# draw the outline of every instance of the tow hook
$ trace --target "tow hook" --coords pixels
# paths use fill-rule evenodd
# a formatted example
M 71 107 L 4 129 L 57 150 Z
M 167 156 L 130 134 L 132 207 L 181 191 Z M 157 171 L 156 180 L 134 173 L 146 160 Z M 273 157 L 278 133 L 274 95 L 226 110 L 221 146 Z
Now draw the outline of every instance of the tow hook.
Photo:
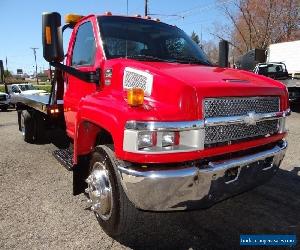
M 227 170 L 226 170 L 224 175 L 225 183 L 228 184 L 237 180 L 238 178 L 239 173 L 240 171 L 240 167 L 233 167 L 235 168 L 231 168 Z

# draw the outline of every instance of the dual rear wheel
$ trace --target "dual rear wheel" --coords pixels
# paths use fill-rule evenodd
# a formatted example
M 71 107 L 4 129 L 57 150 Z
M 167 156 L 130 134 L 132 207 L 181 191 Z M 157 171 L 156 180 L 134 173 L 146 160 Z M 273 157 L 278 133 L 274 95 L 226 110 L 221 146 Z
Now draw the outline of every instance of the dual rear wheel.
M 25 142 L 32 143 L 42 143 L 45 139 L 45 123 L 44 119 L 42 115 L 36 112 L 31 112 L 27 110 L 19 110 L 18 113 L 18 117 L 19 129 L 21 132 L 23 136 Z

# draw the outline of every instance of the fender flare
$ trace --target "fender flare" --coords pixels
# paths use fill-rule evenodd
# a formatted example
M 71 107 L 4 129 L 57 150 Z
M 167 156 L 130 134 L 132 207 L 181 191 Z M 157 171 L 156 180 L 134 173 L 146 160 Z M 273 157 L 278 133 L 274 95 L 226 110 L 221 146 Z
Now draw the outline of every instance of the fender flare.
M 95 109 L 94 107 L 87 107 L 79 110 L 76 119 L 75 123 L 74 144 L 74 151 L 73 160 L 74 164 L 77 164 L 79 156 L 84 155 L 91 153 L 95 145 L 97 134 L 103 129 L 107 131 L 111 136 L 113 140 L 116 154 L 122 148 L 123 140 L 122 142 L 123 134 L 123 129 L 120 128 L 120 124 L 123 124 L 117 117 L 116 115 L 111 113 L 104 110 Z

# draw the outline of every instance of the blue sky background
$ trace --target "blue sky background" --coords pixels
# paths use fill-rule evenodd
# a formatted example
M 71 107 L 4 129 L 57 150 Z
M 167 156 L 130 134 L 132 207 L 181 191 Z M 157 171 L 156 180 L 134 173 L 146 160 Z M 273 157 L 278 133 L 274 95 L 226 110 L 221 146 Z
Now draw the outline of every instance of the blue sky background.
M 42 56 L 41 31 L 41 12 L 57 11 L 63 16 L 68 13 L 77 13 L 85 15 L 92 13 L 101 14 L 106 11 L 110 11 L 114 14 L 122 14 L 126 15 L 127 10 L 126 5 L 126 0 L 45 0 L 41 1 L 31 0 L 0 0 L 0 60 L 5 61 L 6 55 L 8 59 L 8 69 L 15 73 L 17 68 L 21 68 L 25 72 L 31 74 L 35 71 L 33 53 L 30 47 L 38 47 L 37 53 L 38 65 L 39 69 L 47 69 L 48 65 Z M 157 16 L 164 22 L 176 25 L 190 35 L 193 30 L 200 35 L 202 28 L 203 40 L 210 40 L 215 38 L 210 33 L 214 28 L 215 22 L 224 23 L 226 20 L 218 7 L 220 0 L 179 0 L 175 1 L 149 0 L 149 12 L 153 14 L 176 14 L 180 16 L 184 16 L 184 19 L 177 16 Z M 128 0 L 129 4 L 129 15 L 140 14 L 144 14 L 144 0 Z M 66 50 L 68 45 L 64 44 Z

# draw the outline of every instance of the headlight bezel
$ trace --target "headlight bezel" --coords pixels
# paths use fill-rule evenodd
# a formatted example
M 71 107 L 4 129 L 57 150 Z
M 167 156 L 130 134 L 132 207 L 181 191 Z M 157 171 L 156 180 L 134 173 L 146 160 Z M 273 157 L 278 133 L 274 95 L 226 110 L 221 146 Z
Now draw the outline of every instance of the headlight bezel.
M 126 123 L 124 134 L 123 149 L 127 152 L 137 153 L 158 154 L 168 153 L 187 152 L 195 151 L 204 149 L 204 124 L 202 121 L 184 122 L 142 122 L 130 121 Z M 141 148 L 138 143 L 139 137 L 145 133 L 149 135 L 151 133 L 155 135 L 155 140 L 152 141 L 157 142 L 149 147 L 145 147 Z M 174 143 L 165 143 L 163 137 L 167 136 L 174 134 Z

